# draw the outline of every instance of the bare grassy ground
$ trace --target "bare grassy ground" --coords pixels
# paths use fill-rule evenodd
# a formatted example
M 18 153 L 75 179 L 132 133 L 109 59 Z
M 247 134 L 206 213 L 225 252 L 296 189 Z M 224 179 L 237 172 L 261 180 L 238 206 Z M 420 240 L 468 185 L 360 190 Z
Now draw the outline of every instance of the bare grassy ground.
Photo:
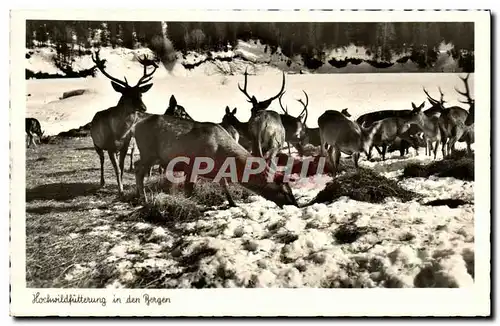
M 164 224 L 169 221 L 154 221 L 155 205 L 143 207 L 139 210 L 134 207 L 135 176 L 128 171 L 129 158 L 127 157 L 124 176 L 125 200 L 119 200 L 117 194 L 116 179 L 109 159 L 106 155 L 105 171 L 106 187 L 99 187 L 100 176 L 99 161 L 90 137 L 60 140 L 34 148 L 27 148 L 26 163 L 26 201 L 27 287 L 82 287 L 86 288 L 105 287 L 115 276 L 116 270 L 106 260 L 112 247 L 119 242 L 139 242 L 145 246 L 157 244 L 158 240 L 144 235 L 141 231 L 134 228 L 136 223 L 147 219 Z M 193 200 L 183 197 L 181 189 L 170 189 L 172 195 L 160 195 L 161 207 L 167 210 L 162 216 L 181 218 L 199 218 L 208 207 L 224 205 L 225 199 L 217 184 L 207 183 L 196 187 Z M 149 190 L 157 194 L 159 187 L 173 187 L 160 182 L 159 177 L 153 176 L 148 183 Z M 142 253 L 129 253 L 132 261 L 148 259 Z M 237 198 L 244 198 L 246 194 L 237 186 L 231 186 Z M 139 287 L 145 284 L 135 284 Z

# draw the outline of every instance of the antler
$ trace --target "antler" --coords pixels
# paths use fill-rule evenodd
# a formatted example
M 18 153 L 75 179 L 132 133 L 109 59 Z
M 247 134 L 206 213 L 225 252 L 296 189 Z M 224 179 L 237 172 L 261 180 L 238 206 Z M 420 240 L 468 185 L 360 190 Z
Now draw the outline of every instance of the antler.
M 282 104 L 281 99 L 285 92 L 283 92 L 279 97 L 279 103 L 281 107 L 281 108 L 287 116 L 288 114 L 287 106 L 286 109 L 284 108 Z
M 139 80 L 135 87 L 137 87 L 150 81 L 151 81 L 153 75 L 158 67 L 158 66 L 154 61 L 154 60 L 149 59 L 145 54 L 142 59 L 139 57 L 137 58 L 138 62 L 142 64 L 143 66 L 143 75 Z M 149 73 L 147 73 L 147 67 L 149 66 L 153 66 L 155 68 Z
M 468 83 L 468 79 L 470 75 L 470 72 L 465 78 L 459 77 L 464 83 L 465 85 L 465 93 L 460 91 L 455 87 L 455 89 L 458 93 L 467 98 L 467 101 L 460 101 L 461 103 L 465 103 L 470 104 L 474 103 L 474 101 L 471 97 L 470 95 L 470 91 Z
M 426 95 L 428 99 L 431 103 L 431 104 L 436 105 L 434 104 L 439 104 L 440 102 L 430 96 L 428 92 L 426 90 L 424 86 L 423 89 L 423 90 Z
M 241 92 L 243 92 L 243 94 L 247 96 L 247 97 L 250 101 L 248 102 L 251 102 L 252 97 L 247 93 L 247 79 L 248 73 L 247 71 L 248 67 L 246 67 L 244 75 L 245 77 L 244 84 L 244 86 L 243 90 L 238 82 L 238 87 Z
M 305 111 L 305 117 L 303 123 L 305 125 L 308 115 L 308 111 L 307 108 L 309 101 L 307 93 L 303 90 L 304 93 L 306 98 L 306 103 L 303 102 L 302 99 L 298 99 L 297 101 L 301 103 L 304 107 L 303 111 L 300 113 L 299 118 Z
M 440 86 L 438 87 L 440 94 L 440 102 L 441 104 L 445 103 L 444 96 L 444 95 L 440 87 Z
M 100 60 L 99 55 L 100 49 L 95 52 L 95 57 L 93 52 L 91 55 L 91 57 L 93 61 L 96 65 L 99 70 L 108 78 L 114 82 L 121 85 L 125 87 L 130 87 L 126 79 L 123 81 L 109 75 L 105 70 L 105 61 L 107 60 Z
M 284 71 L 282 71 L 282 75 L 283 77 L 282 82 L 282 86 L 280 90 L 277 95 L 270 98 L 264 101 L 261 101 L 261 103 L 269 103 L 271 102 L 283 94 L 284 94 L 285 90 L 285 75 Z

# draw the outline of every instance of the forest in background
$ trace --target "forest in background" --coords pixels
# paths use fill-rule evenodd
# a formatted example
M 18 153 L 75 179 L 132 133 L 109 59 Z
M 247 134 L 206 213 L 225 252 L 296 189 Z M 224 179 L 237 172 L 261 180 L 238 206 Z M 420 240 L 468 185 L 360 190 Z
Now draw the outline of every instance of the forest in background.
M 423 68 L 437 60 L 438 47 L 442 42 L 454 44 L 454 48 L 450 53 L 466 71 L 473 71 L 474 33 L 474 24 L 469 22 L 383 22 L 371 23 L 319 22 L 159 22 L 133 21 L 54 21 L 33 20 L 27 21 L 26 38 L 26 48 L 31 49 L 49 45 L 55 47 L 60 66 L 70 61 L 72 57 L 88 53 L 89 48 L 102 46 L 123 47 L 127 48 L 148 47 L 161 56 L 165 39 L 170 40 L 176 50 L 185 53 L 189 51 L 223 51 L 228 49 L 228 45 L 234 46 L 240 40 L 258 39 L 269 47 L 268 51 L 275 52 L 279 46 L 283 54 L 289 57 L 301 54 L 306 66 L 319 62 L 326 62 L 331 58 L 326 58 L 326 50 L 338 48 L 351 44 L 364 47 L 369 55 L 377 62 L 392 62 L 394 54 L 411 53 L 411 58 Z

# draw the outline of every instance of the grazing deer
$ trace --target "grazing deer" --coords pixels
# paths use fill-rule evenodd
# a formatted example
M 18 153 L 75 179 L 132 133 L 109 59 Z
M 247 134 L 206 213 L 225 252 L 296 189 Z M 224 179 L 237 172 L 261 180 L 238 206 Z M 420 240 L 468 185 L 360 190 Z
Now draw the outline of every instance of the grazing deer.
M 366 127 L 368 127 L 375 122 L 386 118 L 393 117 L 405 117 L 411 114 L 411 110 L 381 110 L 379 111 L 375 111 L 364 114 L 358 117 L 356 121 L 360 126 L 363 125 Z M 382 150 L 378 146 L 372 145 L 369 149 L 367 153 L 367 159 L 371 159 L 373 147 L 376 149 L 380 156 L 382 156 Z
M 413 108 L 408 115 L 386 118 L 375 122 L 371 125 L 378 125 L 372 141 L 372 145 L 377 145 L 382 147 L 382 160 L 385 160 L 385 155 L 387 151 L 387 147 L 392 144 L 397 137 L 411 141 L 409 138 L 408 132 L 412 124 L 418 124 L 421 120 L 420 114 L 426 102 L 423 102 L 419 107 L 413 105 Z
M 345 115 L 338 111 L 332 110 L 326 110 L 318 119 L 318 123 L 320 135 L 320 142 L 321 155 L 328 158 L 332 167 L 333 175 L 337 174 L 341 153 L 353 156 L 352 157 L 356 168 L 359 168 L 358 163 L 361 151 L 367 153 L 372 144 L 373 138 L 380 126 L 377 124 L 372 124 L 368 127 L 361 126 L 347 118 Z M 326 145 L 329 145 L 328 150 L 328 156 L 326 156 Z
M 471 154 L 471 145 L 474 141 L 474 133 L 473 124 L 467 126 L 465 122 L 469 116 L 469 111 L 457 106 L 452 106 L 454 107 L 445 108 L 442 113 L 440 119 L 443 134 L 443 156 L 451 154 L 455 149 L 455 143 L 458 141 L 465 141 L 467 145 L 467 151 Z M 474 101 L 471 96 L 468 82 L 469 74 L 464 78 L 460 77 L 460 79 L 465 83 L 465 92 L 462 92 L 455 88 L 458 93 L 466 97 L 467 101 L 461 101 L 459 102 L 468 104 L 474 113 Z M 471 118 L 469 118 L 469 123 L 471 122 Z M 444 146 L 447 145 L 445 151 Z
M 122 81 L 108 74 L 105 69 L 105 60 L 99 59 L 99 51 L 96 51 L 95 56 L 92 53 L 92 59 L 98 68 L 107 78 L 111 80 L 111 85 L 116 92 L 121 93 L 121 96 L 116 106 L 97 112 L 94 116 L 91 123 L 91 135 L 95 149 L 100 158 L 101 176 L 100 185 L 105 186 L 104 173 L 104 151 L 107 151 L 116 175 L 119 195 L 123 195 L 123 187 L 122 180 L 124 167 L 124 163 L 131 139 L 133 126 L 142 118 L 146 115 L 146 107 L 142 100 L 142 94 L 146 92 L 151 88 L 153 84 L 146 84 L 151 81 L 154 73 L 158 67 L 152 60 L 148 62 L 146 56 L 142 59 L 137 59 L 144 67 L 143 75 L 139 80 L 135 86 L 130 86 L 126 79 Z M 148 74 L 147 69 L 151 64 L 154 69 Z M 119 152 L 119 165 L 117 162 L 116 152 Z
M 284 108 L 281 101 L 284 91 L 279 97 L 279 103 L 281 108 L 284 112 L 284 114 L 280 114 L 281 120 L 283 125 L 285 129 L 285 140 L 287 144 L 289 156 L 291 156 L 290 147 L 290 143 L 296 148 L 300 156 L 304 155 L 303 154 L 303 143 L 306 137 L 305 123 L 307 119 L 307 107 L 309 102 L 307 93 L 303 91 L 305 95 L 306 99 L 306 103 L 303 102 L 302 99 L 296 100 L 302 104 L 304 108 L 297 118 L 288 113 L 288 108 Z
M 44 132 L 45 131 L 42 131 L 40 122 L 35 118 L 25 118 L 25 129 L 28 136 L 28 146 L 29 148 L 32 143 L 36 148 L 36 143 L 34 139 L 34 135 L 37 135 L 39 139 L 40 144 L 41 143 Z
M 279 179 L 274 182 L 268 182 L 263 174 L 257 174 L 246 180 L 240 178 L 247 168 L 247 161 L 251 156 L 249 152 L 236 142 L 222 126 L 213 123 L 188 121 L 165 115 L 153 115 L 137 123 L 135 127 L 135 135 L 140 157 L 136 170 L 136 184 L 139 197 L 147 201 L 144 185 L 144 178 L 151 165 L 159 161 L 161 165 L 167 166 L 173 160 L 181 156 L 187 157 L 192 160 L 198 157 L 207 157 L 213 159 L 214 167 L 204 177 L 214 179 L 228 158 L 233 158 L 238 171 L 238 177 L 237 182 L 257 194 L 276 203 L 280 208 L 284 205 L 298 205 L 288 184 Z M 184 190 L 187 196 L 191 196 L 194 186 L 194 182 L 191 178 L 193 172 L 188 164 L 184 164 L 183 168 L 186 178 Z M 220 179 L 230 205 L 236 206 L 227 187 L 227 176 Z
M 243 89 L 238 83 L 239 90 L 249 99 L 248 102 L 252 103 L 251 113 L 251 117 L 248 123 L 248 130 L 252 146 L 253 155 L 257 155 L 261 157 L 266 157 L 273 162 L 279 151 L 284 145 L 286 133 L 280 115 L 274 111 L 267 111 L 266 109 L 270 106 L 271 102 L 281 96 L 285 88 L 285 73 L 282 71 L 283 79 L 281 88 L 278 94 L 264 101 L 258 101 L 255 96 L 250 96 L 247 91 L 247 81 L 248 73 L 245 69 L 245 77 Z

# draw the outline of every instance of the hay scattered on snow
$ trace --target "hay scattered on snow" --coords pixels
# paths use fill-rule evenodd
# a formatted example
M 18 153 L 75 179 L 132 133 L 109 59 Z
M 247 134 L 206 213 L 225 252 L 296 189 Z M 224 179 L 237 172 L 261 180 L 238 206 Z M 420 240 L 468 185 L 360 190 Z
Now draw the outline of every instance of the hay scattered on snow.
M 355 200 L 373 203 L 379 203 L 383 202 L 385 198 L 390 197 L 399 198 L 404 202 L 412 200 L 418 196 L 416 193 L 407 190 L 403 188 L 395 181 L 382 176 L 368 169 L 360 168 L 359 171 L 350 172 L 336 178 L 325 186 L 310 203 L 321 203 L 330 202 L 340 197 L 345 196 Z
M 416 177 L 422 177 L 426 178 L 432 175 L 439 177 L 453 177 L 461 180 L 470 181 L 474 181 L 474 156 L 468 156 L 466 151 L 457 151 L 449 157 L 440 161 L 435 161 L 429 164 L 413 163 L 406 166 L 403 172 L 403 177 L 407 178 Z

